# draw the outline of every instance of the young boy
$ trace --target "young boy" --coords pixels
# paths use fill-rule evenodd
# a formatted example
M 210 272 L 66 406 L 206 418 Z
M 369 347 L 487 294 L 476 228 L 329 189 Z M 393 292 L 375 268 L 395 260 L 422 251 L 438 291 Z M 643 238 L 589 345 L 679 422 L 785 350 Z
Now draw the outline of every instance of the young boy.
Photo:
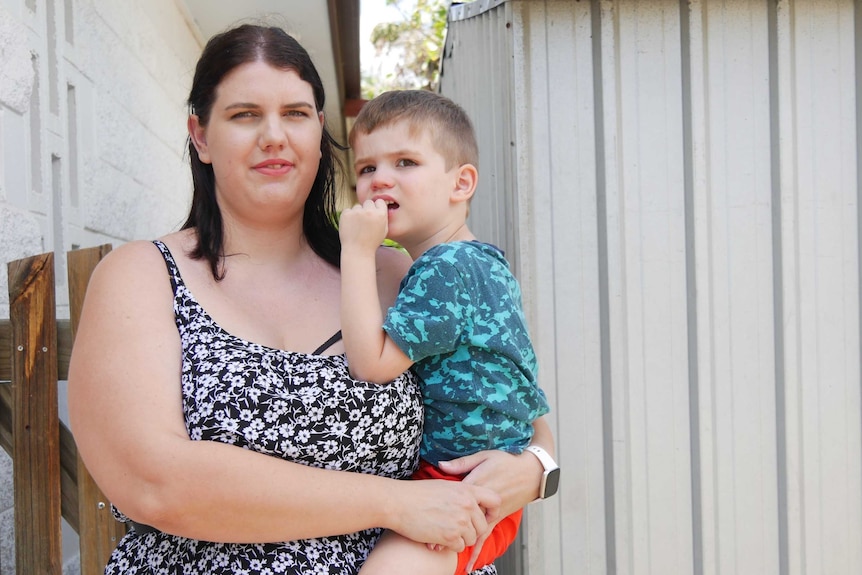
M 350 134 L 350 143 L 354 151 L 359 205 L 344 211 L 340 218 L 342 293 L 342 329 L 349 368 L 354 378 L 384 384 L 412 366 L 422 381 L 426 420 L 416 478 L 454 478 L 435 468 L 437 463 L 491 448 L 520 454 L 531 442 L 533 420 L 549 411 L 545 396 L 536 383 L 536 360 L 522 309 L 520 289 L 500 249 L 477 241 L 466 224 L 470 200 L 477 184 L 478 150 L 471 122 L 463 110 L 448 98 L 426 91 L 392 91 L 378 96 L 363 107 Z M 385 533 L 360 573 L 465 573 L 473 551 L 432 550 L 393 533 Z M 384 318 L 376 298 L 375 251 L 386 237 L 397 241 L 415 261 L 401 284 L 401 293 Z M 499 521 L 474 565 L 475 569 L 493 562 L 515 538 L 520 520 L 520 511 Z

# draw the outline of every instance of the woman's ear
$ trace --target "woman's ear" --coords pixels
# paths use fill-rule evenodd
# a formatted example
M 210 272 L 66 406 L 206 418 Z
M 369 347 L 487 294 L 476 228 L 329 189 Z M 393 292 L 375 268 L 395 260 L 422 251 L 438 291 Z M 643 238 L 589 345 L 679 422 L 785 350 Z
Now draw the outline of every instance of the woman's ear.
M 450 199 L 454 202 L 460 202 L 469 201 L 472 197 L 475 191 L 476 186 L 478 182 L 478 170 L 473 164 L 463 164 L 458 169 L 455 180 L 455 186 Z
M 199 116 L 193 114 L 189 116 L 187 125 L 190 139 L 197 151 L 199 157 L 202 162 L 207 164 L 211 163 L 208 152 L 205 127 L 200 122 Z
M 318 114 L 320 124 L 323 132 L 325 128 L 325 117 L 323 111 L 319 111 Z M 321 137 L 321 149 L 319 153 L 320 158 L 323 159 L 323 148 L 322 150 L 324 136 L 322 132 Z

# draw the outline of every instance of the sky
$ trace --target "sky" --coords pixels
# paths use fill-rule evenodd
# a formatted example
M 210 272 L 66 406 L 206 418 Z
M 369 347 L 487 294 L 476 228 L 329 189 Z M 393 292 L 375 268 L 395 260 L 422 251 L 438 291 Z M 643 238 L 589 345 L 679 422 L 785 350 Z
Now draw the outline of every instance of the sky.
M 380 22 L 401 20 L 401 13 L 393 7 L 386 5 L 386 0 L 361 0 L 360 5 L 360 61 L 363 71 L 371 70 L 375 64 L 380 64 L 380 62 L 374 62 L 375 56 L 374 48 L 369 39 L 374 26 Z

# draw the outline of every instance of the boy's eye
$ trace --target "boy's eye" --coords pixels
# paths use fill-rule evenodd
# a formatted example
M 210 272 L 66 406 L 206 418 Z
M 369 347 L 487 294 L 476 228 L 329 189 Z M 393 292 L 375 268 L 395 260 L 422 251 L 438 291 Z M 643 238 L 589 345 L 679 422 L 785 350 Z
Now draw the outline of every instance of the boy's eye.
M 372 166 L 363 166 L 358 170 L 358 174 L 361 175 L 370 173 L 374 172 L 375 168 Z
M 418 165 L 413 161 L 409 159 L 401 159 L 396 162 L 396 167 L 406 167 Z

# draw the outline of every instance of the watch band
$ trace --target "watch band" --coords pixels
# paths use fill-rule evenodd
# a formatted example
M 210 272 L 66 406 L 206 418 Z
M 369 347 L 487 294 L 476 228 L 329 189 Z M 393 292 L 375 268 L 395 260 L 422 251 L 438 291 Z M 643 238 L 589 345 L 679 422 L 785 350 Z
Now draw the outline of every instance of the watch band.
M 537 457 L 542 465 L 544 470 L 540 486 L 539 495 L 538 500 L 546 499 L 556 493 L 559 485 L 560 473 L 560 469 L 557 463 L 545 450 L 538 446 L 530 445 L 524 449 Z
M 529 445 L 524 449 L 534 454 L 539 460 L 546 471 L 559 467 L 555 461 L 546 450 L 536 445 Z

